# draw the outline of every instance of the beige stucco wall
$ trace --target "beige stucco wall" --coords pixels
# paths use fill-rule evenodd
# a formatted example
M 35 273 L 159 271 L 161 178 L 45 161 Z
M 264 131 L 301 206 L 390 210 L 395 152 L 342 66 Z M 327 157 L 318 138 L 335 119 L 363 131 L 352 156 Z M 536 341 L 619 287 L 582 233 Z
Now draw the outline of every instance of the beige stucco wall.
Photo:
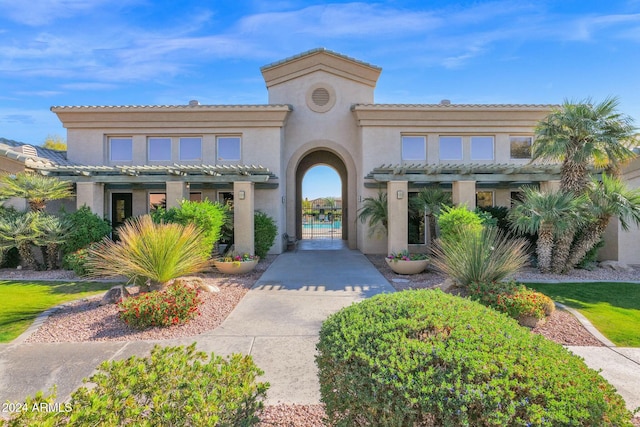
M 633 223 L 628 231 L 624 231 L 617 219 L 612 219 L 604 234 L 605 240 L 605 246 L 598 252 L 598 260 L 616 260 L 627 264 L 640 265 L 640 229 Z M 623 177 L 629 188 L 636 189 L 640 188 L 640 159 L 638 156 L 623 169 Z

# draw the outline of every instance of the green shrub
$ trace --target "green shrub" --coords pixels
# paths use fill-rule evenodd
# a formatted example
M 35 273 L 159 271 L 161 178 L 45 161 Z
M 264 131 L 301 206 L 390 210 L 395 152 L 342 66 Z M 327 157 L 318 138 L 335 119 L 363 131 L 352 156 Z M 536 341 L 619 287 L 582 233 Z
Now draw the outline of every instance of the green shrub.
M 262 212 L 256 211 L 254 215 L 254 246 L 255 254 L 261 258 L 265 257 L 272 246 L 275 240 L 277 233 L 277 227 L 273 218 Z
M 431 290 L 418 290 L 379 295 L 348 307 L 330 316 L 322 325 L 316 360 L 318 366 L 322 400 L 325 404 L 329 421 L 337 426 L 356 426 L 369 425 L 392 426 L 433 425 L 444 426 L 510 426 L 607 425 L 630 426 L 631 415 L 615 389 L 579 358 L 561 346 L 518 326 L 513 319 L 470 300 Z
M 160 208 L 151 213 L 154 222 L 175 223 L 185 225 L 192 223 L 202 230 L 202 239 L 204 243 L 203 253 L 209 258 L 221 234 L 221 229 L 224 223 L 228 208 L 221 204 L 207 199 L 203 201 L 195 201 L 183 200 L 179 207 L 174 207 L 167 210 Z
M 95 214 L 85 205 L 73 213 L 65 214 L 62 217 L 71 224 L 69 230 L 65 236 L 64 242 L 62 245 L 62 250 L 65 255 L 87 247 L 92 243 L 97 242 L 110 234 L 112 230 L 110 223 L 105 219 L 101 218 Z M 62 266 L 66 268 L 70 268 L 70 266 Z
M 69 402 L 60 406 L 59 411 L 21 411 L 9 422 L 9 426 L 93 426 L 112 427 L 129 425 L 139 426 L 251 426 L 260 422 L 255 413 L 261 409 L 269 384 L 256 382 L 256 378 L 264 373 L 253 363 L 251 356 L 235 354 L 226 359 L 212 353 L 209 357 L 206 353 L 195 351 L 195 343 L 187 347 L 154 347 L 150 356 L 145 358 L 133 356 L 125 360 L 103 362 L 98 368 L 98 372 L 85 381 L 94 383 L 96 387 L 82 387 L 73 393 Z M 52 408 L 55 401 L 55 393 L 45 397 L 41 392 L 34 398 L 29 397 L 25 400 L 29 408 L 42 403 L 50 403 Z
M 441 212 L 438 217 L 438 225 L 440 229 L 440 239 L 445 240 L 456 240 L 460 238 L 458 236 L 462 229 L 470 229 L 474 231 L 480 231 L 482 228 L 483 221 L 476 213 L 467 209 L 466 205 L 462 205 L 455 207 L 451 207 L 443 206 Z
M 513 281 L 508 282 L 488 283 L 471 283 L 468 287 L 469 297 L 473 300 L 477 301 L 486 306 L 506 314 L 515 319 L 517 319 L 522 316 L 530 316 L 541 319 L 551 314 L 555 308 L 553 301 L 545 295 L 539 292 L 530 289 Z
M 90 256 L 86 264 L 92 275 L 112 277 L 124 276 L 138 285 L 148 284 L 155 287 L 161 287 L 173 279 L 201 271 L 209 266 L 205 239 L 201 239 L 202 231 L 194 224 L 183 225 L 174 223 L 154 223 L 148 214 L 141 217 L 131 219 L 118 229 L 119 241 L 115 242 L 109 239 L 105 239 L 89 248 Z
M 184 284 L 180 280 L 176 280 L 164 290 L 145 293 L 132 297 L 124 299 L 118 303 L 119 317 L 128 325 L 134 328 L 141 329 L 156 326 L 164 327 L 184 324 L 198 315 L 198 308 L 201 302 L 198 290 Z
M 74 271 L 76 275 L 81 277 L 89 275 L 90 272 L 87 266 L 87 262 L 89 257 L 89 252 L 87 248 L 84 248 L 68 254 L 64 256 L 63 263 L 66 269 L 70 269 Z
M 432 263 L 436 268 L 457 281 L 460 285 L 465 286 L 473 282 L 481 282 L 485 283 L 498 282 L 516 272 L 528 262 L 528 257 L 526 250 L 527 242 L 523 239 L 510 239 L 494 227 L 485 227 L 478 231 L 472 228 L 463 227 L 458 230 L 458 238 L 452 239 L 441 238 L 436 240 L 436 244 L 432 249 L 433 254 Z

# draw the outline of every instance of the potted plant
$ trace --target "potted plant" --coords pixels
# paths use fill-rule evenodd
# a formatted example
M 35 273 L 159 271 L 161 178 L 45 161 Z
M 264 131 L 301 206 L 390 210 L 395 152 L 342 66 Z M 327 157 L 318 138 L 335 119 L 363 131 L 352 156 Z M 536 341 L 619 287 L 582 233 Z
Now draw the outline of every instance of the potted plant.
M 392 253 L 386 257 L 386 261 L 389 266 L 395 273 L 405 275 L 421 273 L 427 266 L 429 261 L 427 254 L 411 254 L 406 250 L 395 253 Z
M 259 261 L 259 257 L 255 255 L 251 255 L 247 253 L 241 254 L 232 253 L 213 261 L 214 265 L 221 273 L 228 274 L 242 274 L 247 273 L 253 270 Z

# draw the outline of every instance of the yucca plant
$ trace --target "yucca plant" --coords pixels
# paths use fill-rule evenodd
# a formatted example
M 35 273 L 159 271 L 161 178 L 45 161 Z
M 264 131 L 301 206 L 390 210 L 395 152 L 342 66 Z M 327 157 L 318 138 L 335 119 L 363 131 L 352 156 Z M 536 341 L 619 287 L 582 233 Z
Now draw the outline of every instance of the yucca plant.
M 525 239 L 513 239 L 509 238 L 495 227 L 485 227 L 481 230 L 467 227 L 461 227 L 458 232 L 457 238 L 451 239 L 437 239 L 433 252 L 432 264 L 439 270 L 456 281 L 464 287 L 473 282 L 488 283 L 500 281 L 515 273 L 527 263 L 528 259 L 526 251 L 527 243 Z
M 90 247 L 87 266 L 92 275 L 112 277 L 125 275 L 130 281 L 149 289 L 162 289 L 172 279 L 201 271 L 209 265 L 206 248 L 207 243 L 201 238 L 202 232 L 195 224 L 182 225 L 175 223 L 154 223 L 149 214 L 133 219 L 118 228 L 119 241 L 115 242 L 107 238 Z

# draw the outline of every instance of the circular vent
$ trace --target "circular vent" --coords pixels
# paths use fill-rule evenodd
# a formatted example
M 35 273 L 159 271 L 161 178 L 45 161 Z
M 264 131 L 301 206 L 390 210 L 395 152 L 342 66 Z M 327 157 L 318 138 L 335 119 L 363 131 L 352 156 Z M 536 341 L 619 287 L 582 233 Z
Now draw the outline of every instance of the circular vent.
M 309 88 L 306 95 L 306 101 L 309 108 L 315 112 L 322 113 L 329 111 L 334 105 L 336 101 L 336 94 L 334 89 L 329 85 L 322 83 L 318 83 Z
M 318 88 L 313 91 L 312 95 L 312 99 L 314 103 L 318 106 L 324 106 L 328 104 L 330 99 L 330 95 L 327 89 L 325 88 Z

